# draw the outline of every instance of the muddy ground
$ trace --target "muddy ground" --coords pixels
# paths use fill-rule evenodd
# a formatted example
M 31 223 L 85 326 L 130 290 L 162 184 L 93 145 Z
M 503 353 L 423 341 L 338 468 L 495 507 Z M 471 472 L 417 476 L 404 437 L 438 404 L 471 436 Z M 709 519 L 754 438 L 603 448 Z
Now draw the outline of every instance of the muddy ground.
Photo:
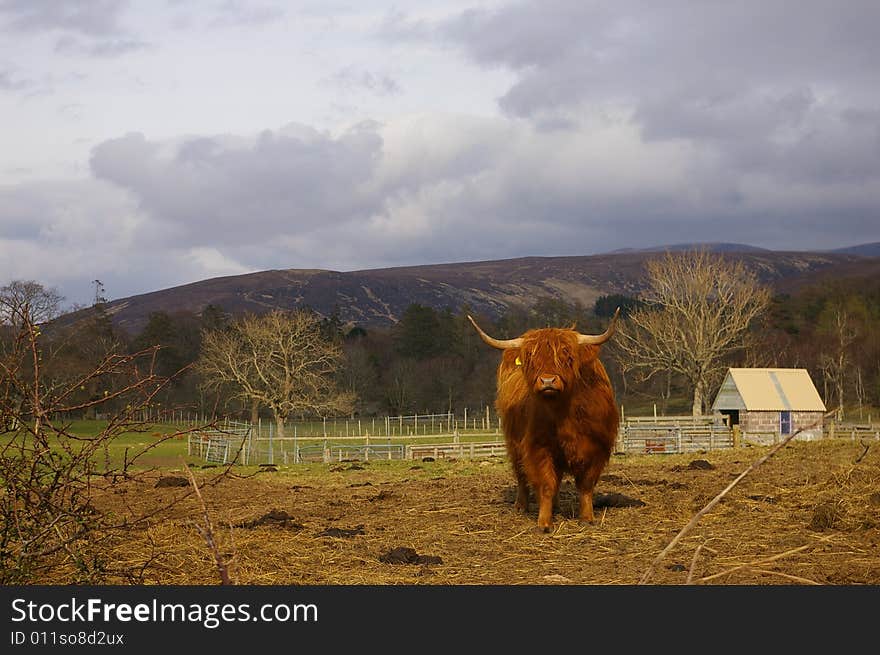
M 281 467 L 274 471 L 239 471 L 217 478 L 219 469 L 193 469 L 198 479 L 210 482 L 201 489 L 222 557 L 228 562 L 235 583 L 284 585 L 445 584 L 636 584 L 655 558 L 696 513 L 768 449 L 763 447 L 685 455 L 614 456 L 597 487 L 596 522 L 587 526 L 573 518 L 577 500 L 570 479 L 564 483 L 553 533 L 537 535 L 535 502 L 526 516 L 513 510 L 515 486 L 507 461 L 500 458 L 470 461 L 349 462 Z M 715 584 L 775 585 L 780 584 L 880 584 L 880 442 L 832 441 L 792 443 L 739 483 L 656 567 L 651 584 Z M 176 486 L 171 478 L 184 473 L 165 470 L 138 480 L 103 486 L 94 503 L 99 511 L 132 517 L 158 512 L 93 547 L 107 584 L 214 584 L 219 581 L 218 568 L 197 526 L 203 522 L 203 511 L 188 486 Z M 77 580 L 74 567 L 66 567 L 46 582 L 65 583 Z

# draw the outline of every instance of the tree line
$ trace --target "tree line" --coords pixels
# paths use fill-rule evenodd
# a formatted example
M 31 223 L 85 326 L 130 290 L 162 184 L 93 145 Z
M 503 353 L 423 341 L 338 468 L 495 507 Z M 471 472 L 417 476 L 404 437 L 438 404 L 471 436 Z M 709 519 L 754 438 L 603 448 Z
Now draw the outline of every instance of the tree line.
M 394 327 L 380 328 L 344 324 L 337 315 L 321 316 L 307 309 L 234 318 L 213 304 L 199 312 L 153 312 L 141 332 L 129 336 L 113 325 L 101 299 L 76 323 L 52 320 L 60 311 L 61 296 L 35 282 L 12 282 L 0 290 L 0 307 L 11 307 L 29 294 L 44 326 L 44 380 L 73 379 L 111 353 L 124 354 L 155 347 L 155 372 L 171 380 L 155 397 L 157 405 L 213 415 L 264 416 L 282 420 L 295 416 L 443 413 L 465 407 L 479 409 L 494 402 L 497 353 L 485 347 L 467 320 L 468 313 L 498 338 L 516 337 L 531 328 L 576 326 L 582 332 L 602 332 L 617 306 L 622 309 L 620 331 L 601 352 L 620 403 L 631 408 L 630 413 L 646 413 L 654 404 L 661 413 L 706 413 L 728 366 L 806 367 L 828 407 L 846 406 L 849 419 L 880 405 L 880 280 L 840 280 L 821 283 L 792 294 L 771 294 L 741 263 L 705 252 L 662 255 L 646 264 L 646 291 L 638 298 L 620 295 L 601 296 L 590 306 L 542 297 L 529 304 L 512 305 L 497 319 L 476 314 L 468 307 L 437 309 L 413 303 Z M 110 380 L 90 379 L 76 391 L 84 402 L 101 396 Z M 0 313 L 0 344 L 8 341 L 10 320 Z

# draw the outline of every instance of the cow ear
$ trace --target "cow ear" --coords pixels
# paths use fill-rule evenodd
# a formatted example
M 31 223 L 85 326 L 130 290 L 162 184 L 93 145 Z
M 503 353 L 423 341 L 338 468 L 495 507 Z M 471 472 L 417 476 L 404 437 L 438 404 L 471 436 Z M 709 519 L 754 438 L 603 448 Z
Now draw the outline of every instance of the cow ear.
M 578 353 L 582 364 L 590 362 L 598 357 L 599 346 L 584 344 L 578 346 Z

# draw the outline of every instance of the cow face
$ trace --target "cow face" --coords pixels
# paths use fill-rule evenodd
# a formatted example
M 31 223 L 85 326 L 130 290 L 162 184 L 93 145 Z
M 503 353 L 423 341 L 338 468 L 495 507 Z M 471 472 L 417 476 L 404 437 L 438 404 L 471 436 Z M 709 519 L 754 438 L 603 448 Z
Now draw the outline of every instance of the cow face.
M 530 332 L 523 336 L 523 345 L 519 350 L 518 361 L 521 362 L 520 367 L 532 392 L 546 399 L 552 399 L 562 395 L 572 387 L 578 371 L 578 352 L 577 335 L 574 331 L 554 329 L 544 329 Z
M 532 392 L 548 399 L 565 394 L 576 380 L 581 364 L 595 356 L 596 348 L 607 341 L 614 333 L 619 311 L 619 307 L 605 332 L 598 335 L 581 334 L 571 329 L 548 328 L 530 331 L 520 337 L 512 339 L 496 339 L 485 333 L 469 315 L 468 318 L 484 342 L 494 348 L 505 351 L 501 367 L 510 370 L 510 366 L 520 367 Z

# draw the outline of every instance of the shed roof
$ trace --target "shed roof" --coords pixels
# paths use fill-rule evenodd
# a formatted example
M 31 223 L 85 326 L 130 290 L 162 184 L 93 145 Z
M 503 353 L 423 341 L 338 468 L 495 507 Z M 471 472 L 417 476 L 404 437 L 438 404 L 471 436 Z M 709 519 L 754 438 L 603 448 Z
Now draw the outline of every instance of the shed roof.
M 713 410 L 736 409 L 758 411 L 778 411 L 782 410 L 803 411 L 825 411 L 826 409 L 806 369 L 774 368 L 730 368 L 713 404 Z

